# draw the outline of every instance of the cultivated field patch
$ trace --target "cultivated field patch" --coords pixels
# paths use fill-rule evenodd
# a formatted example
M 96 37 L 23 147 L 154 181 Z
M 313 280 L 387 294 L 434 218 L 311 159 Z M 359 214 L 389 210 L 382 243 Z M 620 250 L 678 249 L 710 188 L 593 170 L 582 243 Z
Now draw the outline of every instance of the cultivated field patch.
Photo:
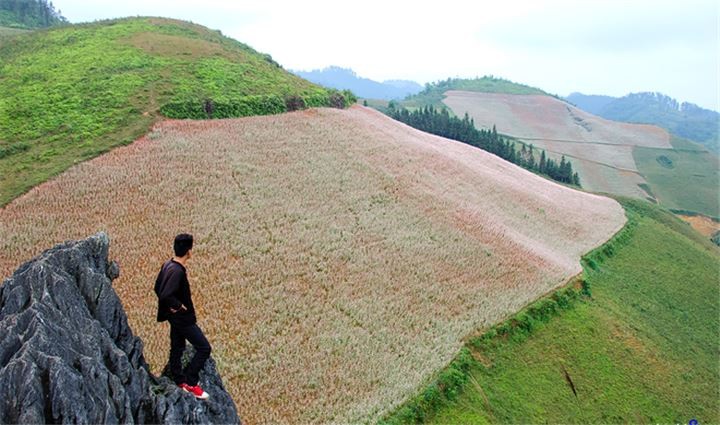
M 625 145 L 611 145 L 594 143 L 576 142 L 570 142 L 540 139 L 530 141 L 537 147 L 552 152 L 565 155 L 571 158 L 577 158 L 599 163 L 620 170 L 627 171 L 638 172 L 632 153 L 634 148 L 633 146 Z
M 578 172 L 583 188 L 596 192 L 608 193 L 639 198 L 655 199 L 656 183 L 667 184 L 656 177 L 649 183 L 646 173 L 638 168 L 636 149 L 647 149 L 662 152 L 673 152 L 670 135 L 667 131 L 656 126 L 615 122 L 590 114 L 551 96 L 535 95 L 518 95 L 457 91 L 447 91 L 443 102 L 457 115 L 461 116 L 467 112 L 475 121 L 477 127 L 491 128 L 494 124 L 499 132 L 512 136 L 528 144 L 532 143 L 539 148 L 546 150 L 548 155 L 553 158 L 565 155 Z
M 556 98 L 543 95 L 519 95 L 456 91 L 448 91 L 443 102 L 461 117 L 466 111 L 475 119 L 476 126 L 489 128 L 496 124 L 499 132 L 520 138 L 533 138 L 550 140 L 664 148 L 671 149 L 670 136 L 667 131 L 656 126 L 615 122 L 592 115 Z
M 156 373 L 165 364 L 169 342 L 167 326 L 155 323 L 156 299 L 151 289 L 161 263 L 171 255 L 171 240 L 177 232 L 193 232 L 197 241 L 189 272 L 201 326 L 206 330 L 225 382 L 245 422 L 356 422 L 376 419 L 406 399 L 454 356 L 468 333 L 498 321 L 581 271 L 579 257 L 614 234 L 626 221 L 618 202 L 555 184 L 471 146 L 419 132 L 367 108 L 354 107 L 349 110 L 318 109 L 272 116 L 210 121 L 167 121 L 156 125 L 152 132 L 134 143 L 74 167 L 13 201 L 0 211 L 0 276 L 6 277 L 24 261 L 60 241 L 81 238 L 103 229 L 111 236 L 111 257 L 121 264 L 121 276 L 114 283 L 128 314 L 131 326 L 144 341 L 148 360 Z
M 581 182 L 583 189 L 593 192 L 613 194 L 630 197 L 647 199 L 654 198 L 654 194 L 642 189 L 648 185 L 644 177 L 636 172 L 618 169 L 595 161 L 570 157 L 566 157 L 572 162 L 573 166 L 581 177 Z M 548 155 L 553 158 L 562 154 L 553 154 Z
M 578 157 L 555 150 L 555 144 L 540 140 L 532 140 L 532 144 L 537 148 L 545 150 L 547 157 L 559 162 L 564 155 L 572 164 L 573 168 L 580 176 L 581 184 L 583 189 L 595 193 L 605 193 L 638 198 L 653 198 L 643 187 L 647 187 L 647 180 L 636 171 L 620 169 L 597 161 L 584 155 Z M 588 146 L 595 146 L 590 144 L 577 143 L 577 145 Z M 583 152 L 580 148 L 578 153 Z

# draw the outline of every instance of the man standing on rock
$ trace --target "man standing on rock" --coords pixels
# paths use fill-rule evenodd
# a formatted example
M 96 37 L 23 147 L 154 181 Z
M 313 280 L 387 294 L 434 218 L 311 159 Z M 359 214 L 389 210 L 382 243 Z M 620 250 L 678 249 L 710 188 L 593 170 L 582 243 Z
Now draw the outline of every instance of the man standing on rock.
M 170 348 L 169 365 L 170 371 L 176 384 L 185 391 L 190 393 L 199 399 L 206 399 L 210 396 L 199 385 L 199 374 L 211 352 L 211 346 L 198 325 L 193 305 L 189 283 L 186 270 L 187 263 L 192 255 L 193 237 L 189 234 L 178 234 L 174 241 L 174 257 L 164 263 L 157 277 L 154 290 L 158 297 L 158 309 L 157 318 L 158 322 L 168 320 L 170 324 Z M 185 349 L 186 339 L 194 346 L 196 353 L 185 369 L 182 368 L 181 358 Z

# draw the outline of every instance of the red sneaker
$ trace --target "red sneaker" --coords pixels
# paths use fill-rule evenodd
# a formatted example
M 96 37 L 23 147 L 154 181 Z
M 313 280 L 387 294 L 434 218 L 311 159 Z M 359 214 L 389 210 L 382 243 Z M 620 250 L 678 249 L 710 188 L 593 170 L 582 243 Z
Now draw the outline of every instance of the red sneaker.
M 185 383 L 180 383 L 182 384 L 177 385 L 186 392 L 193 394 L 197 399 L 204 400 L 209 398 L 209 394 L 202 389 L 199 385 L 191 386 Z

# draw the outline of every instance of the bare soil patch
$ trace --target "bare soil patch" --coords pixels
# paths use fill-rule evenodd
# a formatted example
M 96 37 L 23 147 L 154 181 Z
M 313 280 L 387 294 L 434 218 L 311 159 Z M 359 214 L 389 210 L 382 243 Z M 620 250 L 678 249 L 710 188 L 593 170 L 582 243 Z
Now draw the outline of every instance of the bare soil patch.
M 697 231 L 703 235 L 707 237 L 711 237 L 715 232 L 720 231 L 720 223 L 708 217 L 701 215 L 696 215 L 692 216 L 688 215 L 683 215 L 677 214 L 680 218 L 688 223 Z

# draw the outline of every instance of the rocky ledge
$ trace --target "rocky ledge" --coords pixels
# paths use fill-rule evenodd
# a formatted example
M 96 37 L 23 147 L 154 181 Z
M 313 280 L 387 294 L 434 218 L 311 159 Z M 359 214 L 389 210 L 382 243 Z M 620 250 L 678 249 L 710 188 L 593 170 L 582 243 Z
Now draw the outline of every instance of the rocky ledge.
M 0 423 L 239 423 L 236 406 L 224 387 L 211 358 L 200 375 L 200 384 L 212 395 L 208 401 L 200 401 L 177 388 L 169 378 L 152 376 L 144 359 L 142 342 L 130 329 L 121 303 L 110 282 L 120 275 L 117 263 L 108 261 L 109 238 L 102 232 L 85 240 L 60 244 L 23 265 L 0 285 Z

